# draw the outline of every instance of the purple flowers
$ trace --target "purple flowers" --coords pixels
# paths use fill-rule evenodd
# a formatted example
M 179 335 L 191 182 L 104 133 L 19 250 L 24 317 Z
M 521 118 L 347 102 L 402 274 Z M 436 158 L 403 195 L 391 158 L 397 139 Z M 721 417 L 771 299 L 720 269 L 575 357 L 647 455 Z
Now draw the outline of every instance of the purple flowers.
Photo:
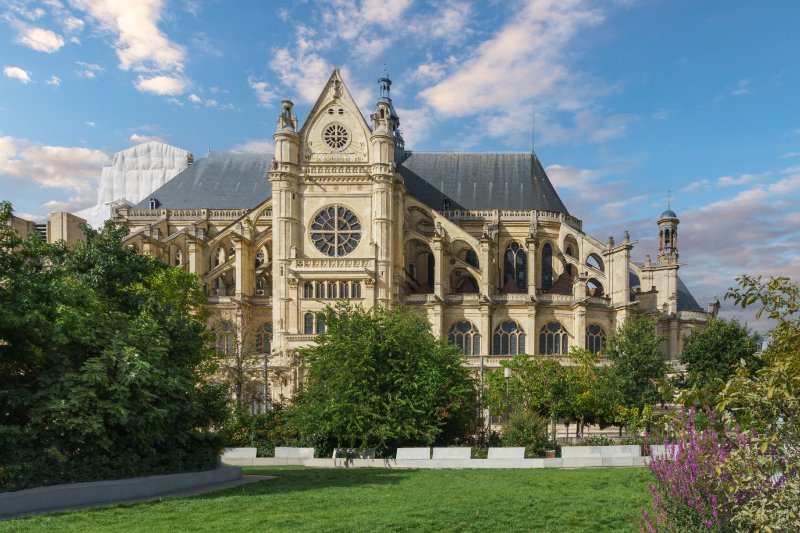
M 719 433 L 714 428 L 714 415 L 709 413 L 708 427 L 699 430 L 696 424 L 694 409 L 682 412 L 678 420 L 677 443 L 670 443 L 665 439 L 663 456 L 652 456 L 649 466 L 656 477 L 656 482 L 649 485 L 652 498 L 651 510 L 644 509 L 641 516 L 642 530 L 648 532 L 675 531 L 723 531 L 729 528 L 731 516 L 730 507 L 726 505 L 726 488 L 728 481 L 725 465 L 732 451 L 731 438 L 725 432 Z

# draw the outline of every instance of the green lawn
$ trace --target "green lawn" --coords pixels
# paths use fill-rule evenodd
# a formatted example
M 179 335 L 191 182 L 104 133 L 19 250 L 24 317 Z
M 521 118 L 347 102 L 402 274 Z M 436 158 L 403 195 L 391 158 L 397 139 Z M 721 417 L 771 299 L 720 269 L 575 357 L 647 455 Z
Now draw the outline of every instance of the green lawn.
M 274 479 L 196 497 L 165 500 L 0 522 L 0 531 L 140 531 L 149 533 L 187 531 L 544 531 L 570 532 L 637 531 L 639 510 L 647 500 L 648 469 L 642 468 L 557 470 L 551 469 L 510 470 L 422 470 L 273 468 L 246 468 L 245 473 L 278 476 Z

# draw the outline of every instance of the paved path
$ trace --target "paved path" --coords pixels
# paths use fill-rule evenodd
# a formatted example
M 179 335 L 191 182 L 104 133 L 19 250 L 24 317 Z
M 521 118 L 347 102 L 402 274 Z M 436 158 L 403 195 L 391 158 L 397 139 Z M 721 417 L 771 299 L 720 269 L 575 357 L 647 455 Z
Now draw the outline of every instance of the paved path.
M 105 502 L 101 504 L 64 507 L 37 512 L 3 516 L 0 521 L 12 518 L 42 514 L 54 513 L 92 508 L 99 508 L 123 504 L 151 501 L 156 501 L 161 499 L 186 497 L 218 491 L 251 483 L 267 480 L 274 479 L 276 476 L 246 475 L 242 475 L 241 478 L 235 480 L 199 486 L 160 494 L 155 496 L 139 498 L 125 499 L 112 502 Z

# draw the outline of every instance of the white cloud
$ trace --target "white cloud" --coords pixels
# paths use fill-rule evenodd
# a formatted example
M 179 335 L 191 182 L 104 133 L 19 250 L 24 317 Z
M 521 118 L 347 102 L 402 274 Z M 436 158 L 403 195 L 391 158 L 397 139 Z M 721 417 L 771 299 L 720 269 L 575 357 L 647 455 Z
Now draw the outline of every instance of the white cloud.
M 22 180 L 31 181 L 44 188 L 56 188 L 69 190 L 78 193 L 82 199 L 94 200 L 94 189 L 99 179 L 101 167 L 110 161 L 108 155 L 101 151 L 82 147 L 66 147 L 42 145 L 23 139 L 6 136 L 0 138 L 0 175 L 5 175 Z
M 445 73 L 445 65 L 434 61 L 419 64 L 409 78 L 413 81 L 426 82 L 437 81 L 444 77 Z
M 412 148 L 426 138 L 434 121 L 434 117 L 430 110 L 424 107 L 416 109 L 404 109 L 400 108 L 396 109 L 398 116 L 399 114 L 401 125 L 401 131 L 407 148 Z
M 92 121 L 85 121 L 84 124 L 85 125 L 89 127 L 94 128 L 96 127 L 96 123 Z
M 752 174 L 743 174 L 738 177 L 724 176 L 720 177 L 717 181 L 717 185 L 721 187 L 727 187 L 734 186 L 743 185 L 756 180 L 766 177 L 765 174 L 758 175 Z
M 521 98 L 525 100 L 555 89 L 560 85 L 569 81 L 572 75 L 559 61 L 564 48 L 582 28 L 597 24 L 603 20 L 600 13 L 587 7 L 582 0 L 546 0 L 540 2 L 529 0 L 520 12 L 512 14 L 508 23 L 489 39 L 476 46 L 474 53 L 447 77 L 437 84 L 422 91 L 420 96 L 439 112 L 449 116 L 466 116 L 486 111 L 501 109 L 507 111 L 513 106 L 518 106 Z
M 3 71 L 5 76 L 12 79 L 16 79 L 20 81 L 25 84 L 29 84 L 32 80 L 28 72 L 20 67 L 12 66 L 6 66 Z
M 146 92 L 158 95 L 174 96 L 183 93 L 189 84 L 185 78 L 179 77 L 175 77 L 164 75 L 159 75 L 150 77 L 138 76 L 135 86 L 140 92 Z
M 191 103 L 198 104 L 202 102 L 202 100 L 198 95 L 194 94 L 190 94 L 188 97 L 188 98 Z
M 130 141 L 136 144 L 140 144 L 146 142 L 153 141 L 157 141 L 162 142 L 162 139 L 160 137 L 152 135 L 133 133 L 130 137 Z
M 293 51 L 288 48 L 282 48 L 275 51 L 274 57 L 270 63 L 270 68 L 275 71 L 283 84 L 291 89 L 295 94 L 299 94 L 301 102 L 312 103 L 316 101 L 320 91 L 320 87 L 324 86 L 333 68 L 329 62 L 318 54 L 308 51 L 304 45 Z
M 231 148 L 231 151 L 245 153 L 272 153 L 274 150 L 274 144 L 271 140 L 265 139 L 254 139 Z
M 64 46 L 65 42 L 61 36 L 50 30 L 36 27 L 28 27 L 23 30 L 17 38 L 17 42 L 34 50 L 42 52 L 51 53 L 57 51 Z
M 786 159 L 795 158 L 799 156 L 800 156 L 800 152 L 788 152 L 786 153 L 781 155 L 779 159 Z
M 58 76 L 52 75 L 46 82 L 46 84 L 55 87 L 59 87 L 61 84 L 61 80 Z
M 73 16 L 68 16 L 62 20 L 61 24 L 66 34 L 73 34 L 80 33 L 83 29 L 85 25 L 84 21 L 80 19 Z
M 95 21 L 103 31 L 115 36 L 114 49 L 119 60 L 119 69 L 141 73 L 134 82 L 138 90 L 159 95 L 173 96 L 182 93 L 190 83 L 183 74 L 186 55 L 185 48 L 171 41 L 159 28 L 158 24 L 161 18 L 163 6 L 163 0 L 138 0 L 134 2 L 119 0 L 70 0 L 73 6 L 87 13 L 91 20 Z
M 545 170 L 551 181 L 557 190 L 562 188 L 580 190 L 585 188 L 602 175 L 600 171 L 589 169 L 584 169 L 556 164 L 548 166 Z
M 81 61 L 77 61 L 76 64 L 78 68 L 75 72 L 79 77 L 87 79 L 93 79 L 99 74 L 103 72 L 103 67 L 97 64 L 90 63 L 86 63 Z
M 216 107 L 220 104 L 219 103 L 217 100 L 213 99 L 208 99 L 205 101 L 205 105 L 208 107 Z
M 751 85 L 751 79 L 742 79 L 738 80 L 731 91 L 731 96 L 740 96 L 750 94 L 752 90 Z
M 250 76 L 247 81 L 249 86 L 254 92 L 259 106 L 266 107 L 272 107 L 274 102 L 279 98 L 275 90 L 270 85 L 270 84 L 264 81 L 258 80 L 252 76 Z
M 707 179 L 698 180 L 693 182 L 686 186 L 680 189 L 680 192 L 693 192 L 701 190 L 709 190 L 711 181 Z

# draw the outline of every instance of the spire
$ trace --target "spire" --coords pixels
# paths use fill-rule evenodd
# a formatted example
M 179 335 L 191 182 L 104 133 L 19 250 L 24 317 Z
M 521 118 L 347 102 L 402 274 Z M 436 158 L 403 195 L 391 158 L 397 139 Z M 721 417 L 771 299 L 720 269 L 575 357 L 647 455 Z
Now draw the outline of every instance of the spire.
M 384 64 L 383 76 L 378 80 L 379 84 L 380 92 L 380 99 L 385 99 L 391 102 L 390 93 L 391 83 L 392 83 L 386 68 L 386 64 Z

